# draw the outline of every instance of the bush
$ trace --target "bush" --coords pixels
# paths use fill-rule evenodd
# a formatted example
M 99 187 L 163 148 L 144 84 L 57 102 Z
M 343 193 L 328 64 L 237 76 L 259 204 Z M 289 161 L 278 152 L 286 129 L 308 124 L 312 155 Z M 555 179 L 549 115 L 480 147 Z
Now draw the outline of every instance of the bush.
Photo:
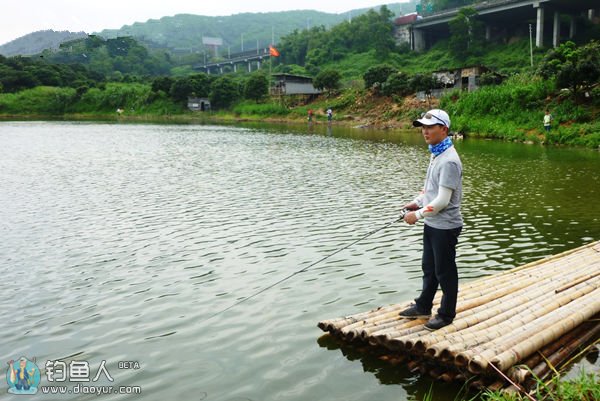
M 149 101 L 151 90 L 150 85 L 131 83 L 107 83 L 104 90 L 97 88 L 92 88 L 83 94 L 80 101 L 74 106 L 74 111 L 79 112 L 113 112 L 119 108 L 129 111 L 137 111 L 143 108 Z
M 383 94 L 387 96 L 391 96 L 395 95 L 402 96 L 406 96 L 413 92 L 410 83 L 410 78 L 407 73 L 399 72 L 395 72 L 390 75 L 383 86 Z
M 339 89 L 341 77 L 340 73 L 337 70 L 329 69 L 321 72 L 315 77 L 314 82 L 314 87 L 320 90 L 325 89 L 330 93 L 335 90 Z
M 249 77 L 245 83 L 244 88 L 244 94 L 245 98 L 253 100 L 257 103 L 262 100 L 268 95 L 269 91 L 269 81 L 267 77 L 262 73 L 258 72 L 253 74 Z
M 240 86 L 231 76 L 223 75 L 212 82 L 210 94 L 211 106 L 214 108 L 226 108 L 230 106 L 240 99 L 241 95 Z
M 381 84 L 385 83 L 391 74 L 398 72 L 397 69 L 387 64 L 381 64 L 369 68 L 364 74 L 363 77 L 365 84 L 365 88 L 368 89 L 372 88 L 376 84 Z
M 259 104 L 247 102 L 242 102 L 233 107 L 233 112 L 237 115 L 243 115 L 247 116 L 251 115 L 266 116 L 283 116 L 289 114 L 290 112 L 286 107 L 281 105 L 277 103 L 267 103 Z
M 34 88 L 21 91 L 14 94 L 4 94 L 0 95 L 0 112 L 4 114 L 12 114 L 16 115 L 33 114 L 62 115 L 71 107 L 76 98 L 76 90 L 72 88 L 60 88 L 39 86 Z

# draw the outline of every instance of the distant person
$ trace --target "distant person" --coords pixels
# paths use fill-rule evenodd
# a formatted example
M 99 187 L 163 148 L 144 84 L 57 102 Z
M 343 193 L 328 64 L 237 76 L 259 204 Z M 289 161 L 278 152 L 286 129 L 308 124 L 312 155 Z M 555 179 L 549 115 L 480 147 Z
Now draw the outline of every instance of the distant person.
M 546 110 L 545 113 L 543 120 L 543 124 L 546 132 L 550 132 L 551 128 L 551 123 L 553 119 L 552 115 L 551 115 L 549 110 Z
M 426 318 L 430 316 L 436 291 L 440 285 L 442 292 L 441 304 L 436 315 L 425 323 L 424 327 L 431 331 L 439 329 L 451 323 L 455 319 L 458 288 L 458 274 L 455 260 L 457 243 L 463 224 L 460 208 L 462 196 L 462 163 L 448 134 L 451 120 L 445 111 L 434 108 L 413 122 L 413 126 L 420 128 L 431 153 L 430 163 L 427 172 L 423 190 L 413 201 L 404 205 L 404 209 L 410 210 L 403 218 L 407 224 L 414 225 L 419 219 L 424 221 L 422 265 L 423 276 L 422 281 L 422 290 L 413 305 L 398 314 L 406 318 Z
M 331 108 L 328 108 L 326 112 L 327 116 L 328 123 L 329 122 L 333 121 L 332 120 L 333 113 Z
M 313 118 L 313 113 L 314 113 L 312 109 L 309 109 L 308 112 L 308 121 L 311 122 L 312 122 Z

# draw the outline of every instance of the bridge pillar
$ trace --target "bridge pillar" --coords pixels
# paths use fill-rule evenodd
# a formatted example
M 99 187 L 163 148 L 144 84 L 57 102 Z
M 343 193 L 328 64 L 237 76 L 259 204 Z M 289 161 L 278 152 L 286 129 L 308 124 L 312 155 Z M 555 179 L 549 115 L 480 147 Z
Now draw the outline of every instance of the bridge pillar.
M 575 36 L 576 32 L 576 16 L 572 15 L 571 14 L 570 21 L 569 38 L 571 39 Z
M 491 37 L 491 26 L 488 24 L 486 24 L 485 27 L 485 37 L 486 41 L 490 41 Z
M 538 5 L 537 10 L 536 32 L 536 47 L 543 47 L 543 43 L 544 23 L 544 8 Z
M 588 20 L 592 21 L 595 17 L 595 10 L 593 9 L 589 9 L 588 12 Z
M 253 71 L 251 69 L 251 61 L 248 61 L 248 72 L 249 72 Z
M 419 29 L 413 29 L 413 43 L 412 50 L 419 52 L 424 51 L 426 46 L 425 37 L 425 33 L 423 30 Z
M 223 74 L 223 69 L 220 65 L 219 69 L 219 73 L 222 74 Z
M 261 66 L 261 61 L 259 60 L 257 60 L 257 70 L 260 70 Z
M 556 11 L 554 12 L 553 25 L 553 46 L 554 48 L 558 47 L 560 40 L 560 17 L 559 13 Z
M 234 63 L 233 66 L 233 70 L 235 74 L 237 71 L 237 64 Z

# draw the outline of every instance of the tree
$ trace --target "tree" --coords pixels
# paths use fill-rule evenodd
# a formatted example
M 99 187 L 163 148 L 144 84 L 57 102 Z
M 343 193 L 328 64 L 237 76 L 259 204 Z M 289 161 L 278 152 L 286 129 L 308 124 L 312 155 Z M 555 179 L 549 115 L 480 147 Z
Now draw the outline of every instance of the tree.
M 388 77 L 392 74 L 397 72 L 397 69 L 387 64 L 380 64 L 369 68 L 363 75 L 363 77 L 365 84 L 365 88 L 371 88 L 378 83 L 380 85 L 387 81 Z
M 394 16 L 392 12 L 385 5 L 381 5 L 379 14 L 375 20 L 374 23 L 370 24 L 371 30 L 371 36 L 374 49 L 375 47 L 376 57 L 381 60 L 385 59 L 396 46 L 393 34 L 393 26 L 392 19 Z
M 448 9 L 462 7 L 463 7 L 477 2 L 481 0 L 421 0 L 421 8 L 425 14 L 429 13 L 436 12 Z
M 389 75 L 383 87 L 383 91 L 384 95 L 389 96 L 397 95 L 400 96 L 406 96 L 413 91 L 410 84 L 410 78 L 407 73 L 400 72 L 396 72 Z
M 245 84 L 244 90 L 244 94 L 245 98 L 253 100 L 257 103 L 268 95 L 269 87 L 269 82 L 267 78 L 264 74 L 260 73 L 253 73 L 247 80 Z
M 164 92 L 168 94 L 174 82 L 175 81 L 171 78 L 166 76 L 161 76 L 163 77 L 158 77 L 153 80 L 152 82 L 152 86 L 151 87 L 153 92 L 163 91 Z
M 302 31 L 297 30 L 290 34 L 281 38 L 282 62 L 303 65 L 312 73 L 318 72 L 320 66 L 343 58 L 350 53 L 361 53 L 368 52 L 374 49 L 376 57 L 383 59 L 395 48 L 392 19 L 393 15 L 386 6 L 381 6 L 378 13 L 372 9 L 354 18 L 350 21 L 345 21 L 327 30 L 321 26 Z
M 209 95 L 211 89 L 209 77 L 205 74 L 201 73 L 185 77 L 179 78 L 174 81 L 169 90 L 170 97 L 177 102 L 185 102 L 189 96 L 205 97 Z
M 477 54 L 481 49 L 484 24 L 476 19 L 477 13 L 473 8 L 461 8 L 457 15 L 449 22 L 449 26 L 451 35 L 450 40 L 450 48 L 454 55 L 459 60 L 465 60 L 468 56 Z
M 424 91 L 426 95 L 430 95 L 432 90 L 437 86 L 438 86 L 438 82 L 433 76 L 424 74 L 415 74 L 410 81 L 410 86 L 414 92 Z
M 479 80 L 479 86 L 498 85 L 503 82 L 502 81 L 502 77 L 498 74 L 491 72 L 485 72 L 480 75 Z
M 320 90 L 325 89 L 330 93 L 335 90 L 339 89 L 340 85 L 341 75 L 337 70 L 324 70 L 318 74 L 315 78 L 313 83 L 314 87 Z
M 558 88 L 568 88 L 575 97 L 583 90 L 588 90 L 600 80 L 600 42 L 594 40 L 589 43 L 578 48 L 573 42 L 569 41 L 562 44 L 557 48 L 549 51 L 544 58 L 539 67 L 538 72 L 542 77 L 548 79 L 555 78 Z
M 212 82 L 210 94 L 211 106 L 217 108 L 227 108 L 240 98 L 240 94 L 239 85 L 231 76 L 224 75 Z

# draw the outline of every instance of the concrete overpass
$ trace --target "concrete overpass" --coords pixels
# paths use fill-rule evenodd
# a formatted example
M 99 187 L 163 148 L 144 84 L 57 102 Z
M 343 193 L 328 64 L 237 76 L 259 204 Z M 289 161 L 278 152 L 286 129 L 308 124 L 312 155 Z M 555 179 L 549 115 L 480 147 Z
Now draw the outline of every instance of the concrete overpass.
M 537 47 L 544 47 L 544 36 L 549 36 L 545 27 L 552 25 L 552 44 L 555 48 L 560 43 L 561 33 L 561 15 L 569 16 L 569 28 L 568 37 L 572 38 L 576 33 L 577 17 L 582 16 L 593 20 L 596 10 L 600 5 L 600 0 L 491 0 L 469 6 L 475 9 L 478 14 L 477 18 L 486 25 L 486 39 L 490 39 L 494 34 L 494 30 L 498 31 L 520 22 L 526 26 L 531 23 L 535 30 L 535 43 Z M 429 15 L 410 24 L 410 44 L 412 49 L 417 51 L 424 50 L 428 45 L 439 39 L 449 36 L 448 22 L 457 15 L 460 8 L 456 8 Z
M 192 67 L 196 70 L 206 72 L 207 74 L 216 73 L 222 74 L 225 67 L 230 67 L 233 72 L 237 72 L 238 66 L 242 66 L 250 72 L 252 71 L 252 67 L 255 66 L 255 70 L 260 69 L 263 61 L 268 61 L 270 56 L 270 52 L 268 47 L 264 48 L 259 48 L 243 52 L 232 54 L 226 58 L 221 60 L 209 63 L 197 64 Z

